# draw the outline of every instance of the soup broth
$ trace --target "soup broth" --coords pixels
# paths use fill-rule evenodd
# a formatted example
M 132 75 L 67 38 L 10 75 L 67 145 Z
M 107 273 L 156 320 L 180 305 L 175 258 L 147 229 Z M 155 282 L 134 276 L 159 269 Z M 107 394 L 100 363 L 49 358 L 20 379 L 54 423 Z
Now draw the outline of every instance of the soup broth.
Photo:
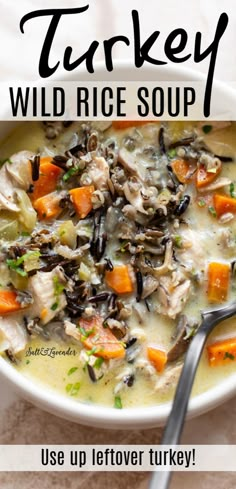
M 19 125 L 1 145 L 0 157 L 10 173 L 16 162 L 10 155 L 24 151 L 33 152 L 26 159 L 31 159 L 32 174 L 39 163 L 39 177 L 24 190 L 37 217 L 31 230 L 27 211 L 21 219 L 22 205 L 18 211 L 3 206 L 5 201 L 0 198 L 1 277 L 0 304 L 1 310 L 1 290 L 16 293 L 21 310 L 1 311 L 0 330 L 0 348 L 7 361 L 14 361 L 17 369 L 25 376 L 48 388 L 81 402 L 100 404 L 118 408 L 157 405 L 171 400 L 180 374 L 186 349 L 201 320 L 201 311 L 234 299 L 235 289 L 234 264 L 236 248 L 236 219 L 232 201 L 236 196 L 236 167 L 234 162 L 236 150 L 236 123 L 207 126 L 200 123 L 168 123 L 162 127 L 157 123 L 105 127 L 103 122 L 84 126 L 75 122 L 68 127 L 52 126 L 26 122 Z M 236 339 L 236 320 L 232 318 L 219 325 L 210 336 L 202 356 L 191 395 L 201 394 L 235 372 L 233 347 L 212 364 L 208 346 L 229 338 Z M 45 158 L 60 171 L 55 188 L 48 193 L 60 197 L 60 212 L 51 218 L 41 213 L 41 205 L 44 192 L 34 199 L 39 179 L 42 178 Z M 217 294 L 223 286 L 217 276 L 211 285 L 210 264 L 219 264 L 229 268 L 227 286 L 219 298 Z M 47 277 L 55 271 L 50 290 L 54 287 L 54 300 L 50 307 L 38 310 L 35 304 L 41 304 Z M 10 326 L 12 318 L 24 332 L 26 342 L 18 351 L 6 325 L 7 318 Z M 88 211 L 81 210 L 81 197 L 76 207 L 74 189 L 92 188 Z M 102 236 L 107 241 L 94 251 L 94 232 L 96 219 L 103 228 Z M 1 225 L 16 220 L 17 230 L 11 240 Z M 176 351 L 176 329 L 181 320 L 185 322 L 186 328 Z M 215 194 L 229 199 L 224 212 L 219 210 Z M 42 297 L 37 297 L 38 289 L 36 278 L 41 274 Z M 216 298 L 212 298 L 209 288 L 217 283 Z M 80 287 L 84 288 L 84 295 L 74 294 Z M 165 267 L 169 248 L 170 254 L 169 264 Z M 13 204 L 18 205 L 20 201 L 13 196 Z M 202 184 L 200 170 L 207 181 Z M 182 161 L 182 169 L 178 168 L 176 161 Z

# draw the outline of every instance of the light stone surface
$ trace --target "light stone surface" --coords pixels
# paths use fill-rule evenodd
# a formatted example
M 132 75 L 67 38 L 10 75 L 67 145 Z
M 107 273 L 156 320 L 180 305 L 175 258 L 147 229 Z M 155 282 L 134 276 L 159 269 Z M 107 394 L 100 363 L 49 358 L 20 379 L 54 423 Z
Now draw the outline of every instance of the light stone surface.
M 90 428 L 60 419 L 39 409 L 27 402 L 22 400 L 12 392 L 6 384 L 1 381 L 0 396 L 0 444 L 79 444 L 135 444 L 140 445 L 145 444 L 150 445 L 159 444 L 162 433 L 162 428 L 143 430 L 106 430 L 95 428 Z M 91 473 L 85 472 L 73 473 L 64 472 L 60 473 L 0 473 L 0 489 L 52 489 L 59 486 L 63 489 L 100 489 L 107 487 L 114 489 L 133 489 L 134 485 L 136 489 L 147 489 L 150 474 L 144 472 L 116 473 Z M 187 422 L 183 433 L 182 444 L 236 444 L 236 397 L 212 411 Z M 235 489 L 236 485 L 236 473 L 203 472 L 185 473 L 179 472 L 174 474 L 171 485 L 171 489 L 210 489 L 214 488 Z
M 130 12 L 133 7 L 140 12 L 143 39 L 156 29 L 161 30 L 160 43 L 153 53 L 162 55 L 165 36 L 175 27 L 185 27 L 189 33 L 189 46 L 192 51 L 194 34 L 198 29 L 204 32 L 205 45 L 210 44 L 219 14 L 225 10 L 230 16 L 230 23 L 221 45 L 216 68 L 216 78 L 226 81 L 236 81 L 235 42 L 236 8 L 234 0 L 228 0 L 222 4 L 222 0 L 181 0 L 149 1 L 137 0 L 96 0 L 96 2 L 79 2 L 75 0 L 39 0 L 35 1 L 31 0 L 0 0 L 1 27 L 0 34 L 0 42 L 4 49 L 0 49 L 0 81 L 37 79 L 38 56 L 48 23 L 45 19 L 25 27 L 27 34 L 23 37 L 18 28 L 20 17 L 25 13 L 38 8 L 63 7 L 90 4 L 89 14 L 85 20 L 78 19 L 68 20 L 58 34 L 51 59 L 52 63 L 62 56 L 66 44 L 76 46 L 79 50 L 74 57 L 85 51 L 89 41 L 97 38 L 102 40 L 114 34 L 123 34 L 131 36 L 132 30 Z M 92 442 L 96 444 L 128 443 L 143 444 L 159 443 L 162 430 L 108 431 L 80 426 L 50 415 L 23 401 L 11 391 L 11 387 L 0 382 L 0 444 L 84 444 Z M 144 473 L 102 473 L 98 474 L 90 473 L 18 473 L 0 473 L 0 489 L 51 489 L 55 487 L 70 489 L 98 489 L 106 487 L 114 489 L 146 489 L 149 475 Z M 187 423 L 182 442 L 188 444 L 236 444 L 236 398 L 218 408 Z M 215 488 L 236 489 L 236 473 L 176 473 L 173 479 L 171 489 L 210 489 Z M 120 44 L 114 49 L 116 58 L 132 58 L 132 50 Z M 205 73 L 208 66 L 208 60 L 196 67 Z M 194 67 L 192 57 L 185 65 Z M 101 49 L 98 53 L 98 59 L 103 58 Z

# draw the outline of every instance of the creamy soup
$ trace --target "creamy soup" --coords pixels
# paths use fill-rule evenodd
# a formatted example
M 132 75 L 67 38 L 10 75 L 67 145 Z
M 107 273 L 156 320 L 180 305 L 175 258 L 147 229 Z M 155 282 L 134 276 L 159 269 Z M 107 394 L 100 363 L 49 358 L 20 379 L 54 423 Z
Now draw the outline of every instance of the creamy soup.
M 1 146 L 0 197 L 0 352 L 25 376 L 64 395 L 83 402 L 107 405 L 115 408 L 148 406 L 166 402 L 171 399 L 182 368 L 185 353 L 200 323 L 200 311 L 233 300 L 235 288 L 234 264 L 236 248 L 236 168 L 234 163 L 236 148 L 236 123 L 171 123 L 165 124 L 93 123 L 89 124 L 27 123 L 19 125 Z M 193 389 L 193 396 L 207 390 L 236 370 L 236 321 L 231 318 L 218 326 L 211 335 L 204 350 Z

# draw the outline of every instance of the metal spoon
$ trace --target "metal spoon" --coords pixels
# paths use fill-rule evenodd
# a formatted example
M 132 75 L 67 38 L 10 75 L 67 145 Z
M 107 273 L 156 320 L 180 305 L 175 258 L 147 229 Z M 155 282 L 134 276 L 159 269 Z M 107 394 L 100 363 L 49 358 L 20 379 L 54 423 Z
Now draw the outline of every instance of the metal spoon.
M 201 313 L 202 318 L 202 322 L 196 334 L 193 338 L 187 352 L 183 368 L 177 387 L 172 407 L 164 433 L 161 441 L 161 445 L 178 445 L 183 428 L 189 399 L 195 375 L 202 351 L 208 336 L 217 324 L 226 319 L 236 315 L 236 301 L 224 307 L 217 309 L 209 310 Z M 164 472 L 154 472 L 148 489 L 168 489 L 171 476 L 171 471 L 166 471 Z

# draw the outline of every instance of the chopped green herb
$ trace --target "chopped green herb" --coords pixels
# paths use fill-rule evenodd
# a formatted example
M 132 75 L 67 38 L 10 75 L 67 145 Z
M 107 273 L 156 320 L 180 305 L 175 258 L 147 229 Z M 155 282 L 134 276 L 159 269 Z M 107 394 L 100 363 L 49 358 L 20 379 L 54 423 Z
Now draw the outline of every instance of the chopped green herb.
M 223 357 L 224 361 L 226 359 L 234 360 L 235 358 L 235 356 L 228 352 L 225 352 L 224 359 Z
M 81 386 L 80 382 L 76 382 L 78 383 L 75 383 L 72 387 L 70 394 L 71 396 L 75 396 L 77 395 L 79 390 Z
M 66 392 L 72 396 L 73 396 L 77 395 L 81 385 L 80 382 L 76 382 L 78 383 L 72 384 L 73 383 L 67 384 L 66 388 Z
M 191 338 L 195 335 L 197 331 L 198 325 L 195 326 L 189 327 L 188 326 L 186 333 L 185 337 L 184 335 L 184 340 L 187 340 Z
M 174 158 L 177 154 L 176 149 L 170 149 L 167 153 L 168 157 L 170 158 Z
M 72 383 L 68 384 L 67 383 L 65 390 L 66 388 L 66 392 L 69 393 L 70 393 L 71 390 L 73 385 Z
M 130 241 L 126 240 L 122 242 L 120 246 L 120 250 L 119 251 L 123 253 L 127 252 L 126 251 L 126 247 L 129 242 Z
M 30 361 L 28 358 L 26 361 L 26 365 L 27 365 L 31 362 Z
M 176 247 L 181 248 L 182 248 L 183 244 L 182 236 L 178 235 L 175 235 L 174 238 L 174 243 Z
M 58 303 L 56 302 L 51 306 L 51 310 L 54 311 L 58 308 Z
M 93 334 L 94 332 L 94 328 L 93 328 L 89 330 L 85 330 L 85 328 L 81 327 L 78 324 L 77 329 L 78 329 L 82 336 L 82 340 L 86 339 L 87 338 Z
M 72 167 L 74 168 L 70 168 L 67 173 L 65 173 L 63 177 L 63 181 L 66 182 L 79 171 L 79 168 L 77 167 Z
M 206 205 L 206 203 L 204 199 L 200 199 L 198 202 L 198 206 L 201 207 L 205 207 Z
M 18 267 L 22 264 L 23 264 L 24 260 L 24 254 L 23 256 L 16 259 L 7 259 L 6 262 L 9 267 L 9 268 L 14 269 Z
M 117 409 L 122 409 L 122 402 L 120 396 L 115 396 L 114 401 L 114 407 Z
M 203 126 L 202 127 L 202 131 L 206 134 L 210 133 L 212 130 L 212 125 L 205 125 Z
M 98 357 L 94 363 L 93 366 L 94 368 L 99 369 L 103 363 L 104 361 L 104 359 L 102 357 Z
M 17 266 L 15 262 L 18 260 L 11 259 L 7 259 L 6 262 L 6 263 L 10 269 L 14 271 L 20 275 L 20 276 L 25 277 L 28 275 L 26 271 L 25 271 L 19 266 Z
M 12 162 L 9 158 L 5 158 L 7 159 L 0 160 L 0 166 L 6 163 L 12 164 Z
M 25 261 L 29 260 L 31 258 L 36 258 L 41 256 L 41 253 L 38 251 L 30 251 L 16 259 L 8 259 L 7 258 L 6 263 L 11 270 L 13 270 L 23 277 L 27 276 L 27 273 L 22 267 Z
M 65 284 L 64 284 L 59 280 L 58 276 L 54 276 L 53 278 L 54 290 L 54 294 L 56 298 L 60 298 L 59 297 L 65 289 Z
M 98 349 L 95 345 L 91 350 L 87 350 L 87 352 L 86 352 L 88 356 L 94 355 L 94 354 L 98 352 Z
M 29 237 L 30 235 L 30 233 L 26 231 L 22 231 L 21 234 L 22 237 Z
M 74 372 L 78 370 L 78 367 L 73 367 L 70 369 L 69 370 L 67 373 L 68 376 L 72 375 Z
M 66 385 L 66 391 L 69 395 L 74 396 L 76 396 L 78 393 L 81 386 L 80 382 L 78 382 L 74 384 L 71 383 Z
M 208 209 L 208 210 L 214 218 L 215 217 L 217 216 L 214 206 L 213 208 L 213 206 L 209 206 Z
M 235 186 L 233 182 L 231 182 L 230 185 L 230 194 L 232 198 L 235 198 L 236 197 L 235 192 Z

